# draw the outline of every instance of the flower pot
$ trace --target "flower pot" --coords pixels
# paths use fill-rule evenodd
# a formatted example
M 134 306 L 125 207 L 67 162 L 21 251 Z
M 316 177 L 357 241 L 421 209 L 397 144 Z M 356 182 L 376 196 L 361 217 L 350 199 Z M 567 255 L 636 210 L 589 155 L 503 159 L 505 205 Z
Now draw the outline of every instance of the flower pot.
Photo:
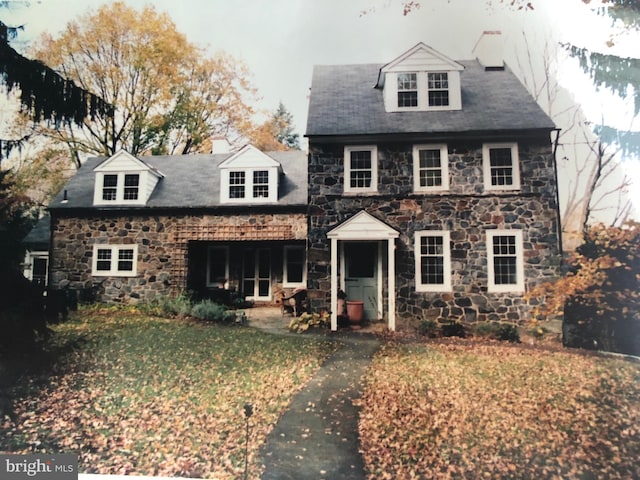
M 364 307 L 364 301 L 347 301 L 347 315 L 350 322 L 356 324 L 360 323 L 363 319 Z

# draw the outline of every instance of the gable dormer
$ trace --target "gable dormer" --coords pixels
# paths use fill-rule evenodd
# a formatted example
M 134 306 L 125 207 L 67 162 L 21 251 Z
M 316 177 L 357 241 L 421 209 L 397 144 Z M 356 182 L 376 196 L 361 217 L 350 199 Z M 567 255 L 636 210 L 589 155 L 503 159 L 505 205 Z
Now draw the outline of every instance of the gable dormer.
M 465 67 L 423 43 L 420 43 L 380 69 L 376 88 L 382 88 L 386 112 L 432 111 L 445 110 L 458 110 L 462 109 L 461 98 L 460 73 Z
M 251 145 L 247 145 L 217 166 L 221 170 L 220 201 L 223 204 L 274 203 L 278 202 L 278 193 L 279 179 L 282 168 L 279 162 Z
M 95 177 L 94 192 L 94 205 L 104 206 L 139 205 L 144 205 L 147 201 L 163 174 L 146 163 L 125 151 L 120 150 L 94 168 Z

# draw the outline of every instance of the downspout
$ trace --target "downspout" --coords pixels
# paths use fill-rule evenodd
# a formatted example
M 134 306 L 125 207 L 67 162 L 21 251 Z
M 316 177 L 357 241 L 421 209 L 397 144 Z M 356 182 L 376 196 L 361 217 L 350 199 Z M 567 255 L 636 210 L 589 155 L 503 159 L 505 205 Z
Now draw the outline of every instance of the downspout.
M 553 149 L 553 153 L 555 182 L 556 187 L 555 190 L 556 200 L 556 204 L 558 228 L 558 247 L 562 258 L 564 258 L 564 254 L 562 236 L 562 227 L 560 207 L 559 187 L 558 174 L 557 158 L 556 156 L 558 148 L 559 142 L 559 138 L 561 129 L 555 127 L 552 131 L 556 133 Z

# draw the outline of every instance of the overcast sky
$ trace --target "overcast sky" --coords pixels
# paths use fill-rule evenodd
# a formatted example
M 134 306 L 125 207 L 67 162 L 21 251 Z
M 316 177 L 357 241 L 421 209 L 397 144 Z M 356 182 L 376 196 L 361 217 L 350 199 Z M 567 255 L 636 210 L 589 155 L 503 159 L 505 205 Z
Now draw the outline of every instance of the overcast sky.
M 534 0 L 535 11 L 519 12 L 504 6 L 497 0 L 486 2 L 482 0 L 422 0 L 420 9 L 404 17 L 400 0 L 133 0 L 125 1 L 137 9 L 146 4 L 153 4 L 158 11 L 167 12 L 181 32 L 192 42 L 213 50 L 224 50 L 245 62 L 263 99 L 258 108 L 274 111 L 281 100 L 294 117 L 297 131 L 303 134 L 306 126 L 307 103 L 313 64 L 377 63 L 389 62 L 419 42 L 423 42 L 456 60 L 469 59 L 476 41 L 484 30 L 502 30 L 505 38 L 505 55 L 513 64 L 525 31 L 532 45 L 540 46 L 546 41 L 573 41 L 594 48 L 603 48 L 607 36 L 595 34 L 600 27 L 593 15 L 585 15 L 586 10 L 580 0 Z M 83 13 L 94 11 L 107 0 L 31 0 L 28 7 L 18 6 L 1 12 L 3 20 L 25 25 L 25 30 L 20 36 L 22 42 L 32 41 L 44 30 L 54 35 L 64 29 L 68 21 Z M 572 79 L 577 94 L 590 87 L 588 80 L 582 88 Z

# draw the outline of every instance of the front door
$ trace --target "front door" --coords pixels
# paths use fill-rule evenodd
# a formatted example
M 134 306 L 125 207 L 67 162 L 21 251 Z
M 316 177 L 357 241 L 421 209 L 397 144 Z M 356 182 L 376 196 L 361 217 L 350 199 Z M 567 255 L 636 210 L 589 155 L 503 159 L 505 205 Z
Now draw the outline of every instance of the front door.
M 347 296 L 347 301 L 364 301 L 364 317 L 369 320 L 376 320 L 378 316 L 378 242 L 345 242 L 344 247 L 345 282 L 345 292 Z
M 243 292 L 246 298 L 250 300 L 261 300 L 266 301 L 271 300 L 271 260 L 270 249 L 266 248 L 261 248 L 257 249 L 246 249 L 243 256 Z

